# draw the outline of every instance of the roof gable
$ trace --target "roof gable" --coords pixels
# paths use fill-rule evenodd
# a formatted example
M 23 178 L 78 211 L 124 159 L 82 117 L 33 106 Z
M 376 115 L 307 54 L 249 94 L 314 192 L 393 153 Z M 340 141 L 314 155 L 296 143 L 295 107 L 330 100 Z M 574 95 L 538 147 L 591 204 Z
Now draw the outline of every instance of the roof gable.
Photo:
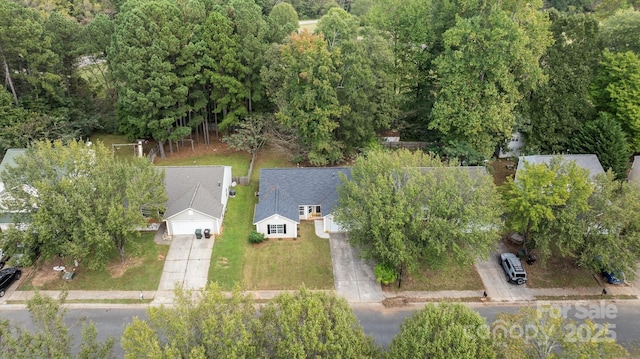
M 343 173 L 350 178 L 351 174 L 350 168 L 342 167 L 338 168 L 280 168 L 260 169 L 259 202 L 256 206 L 254 217 L 254 224 L 272 215 L 277 214 L 297 222 L 299 217 L 298 210 L 298 205 L 321 205 L 322 214 L 326 215 L 332 212 L 338 200 L 337 187 L 342 184 L 338 173 Z

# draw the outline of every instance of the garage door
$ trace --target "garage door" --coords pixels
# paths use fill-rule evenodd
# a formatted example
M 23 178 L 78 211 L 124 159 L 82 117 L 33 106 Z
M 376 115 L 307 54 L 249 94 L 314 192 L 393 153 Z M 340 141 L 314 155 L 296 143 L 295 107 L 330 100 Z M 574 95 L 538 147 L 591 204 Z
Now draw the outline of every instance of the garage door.
M 200 229 L 203 231 L 207 228 L 211 229 L 212 233 L 214 233 L 213 220 L 193 220 L 189 221 L 181 220 L 170 221 L 170 234 L 174 235 L 195 234 L 195 229 Z

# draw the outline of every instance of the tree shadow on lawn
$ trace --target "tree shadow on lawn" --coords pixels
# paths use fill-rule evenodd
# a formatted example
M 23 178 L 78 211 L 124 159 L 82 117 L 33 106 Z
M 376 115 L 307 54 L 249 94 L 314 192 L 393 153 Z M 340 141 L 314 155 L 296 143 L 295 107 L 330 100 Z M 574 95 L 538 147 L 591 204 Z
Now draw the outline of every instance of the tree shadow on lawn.
M 127 259 L 123 264 L 115 249 L 111 261 L 104 270 L 91 270 L 80 265 L 76 270 L 72 280 L 62 280 L 62 273 L 53 270 L 53 265 L 63 265 L 70 271 L 73 267 L 73 262 L 69 263 L 58 260 L 41 264 L 36 268 L 34 273 L 21 284 L 18 290 L 60 290 L 64 289 L 73 290 L 156 290 L 164 267 L 164 260 L 170 246 L 156 244 L 153 239 L 155 232 L 142 233 L 140 238 L 136 239 L 140 245 L 139 251 L 133 255 L 127 255 Z
M 596 280 L 593 272 L 586 268 L 577 266 L 575 258 L 569 257 L 563 257 L 559 255 L 554 255 L 543 265 L 539 260 L 529 266 L 523 258 L 523 264 L 527 274 L 527 287 L 532 288 L 587 288 L 601 286 Z M 504 250 L 516 254 L 522 247 L 503 239 L 501 246 Z M 536 255 L 536 249 L 531 249 L 529 253 Z M 557 251 L 552 252 L 557 253 Z

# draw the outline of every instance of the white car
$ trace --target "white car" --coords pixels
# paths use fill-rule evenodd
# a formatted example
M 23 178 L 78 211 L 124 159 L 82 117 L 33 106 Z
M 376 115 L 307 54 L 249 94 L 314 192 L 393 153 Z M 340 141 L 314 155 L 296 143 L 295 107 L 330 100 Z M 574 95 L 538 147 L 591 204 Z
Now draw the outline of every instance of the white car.
M 527 282 L 527 275 L 522 264 L 520 260 L 517 256 L 512 253 L 504 253 L 500 255 L 500 263 L 508 277 L 509 281 L 516 284 L 521 285 Z

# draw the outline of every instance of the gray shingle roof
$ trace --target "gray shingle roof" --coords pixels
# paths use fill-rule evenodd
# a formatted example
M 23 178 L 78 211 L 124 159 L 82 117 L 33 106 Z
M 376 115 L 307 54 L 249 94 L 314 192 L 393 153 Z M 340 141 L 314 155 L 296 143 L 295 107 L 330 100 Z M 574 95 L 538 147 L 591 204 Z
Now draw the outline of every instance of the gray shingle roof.
M 1 177 L 2 173 L 7 167 L 12 166 L 12 167 L 16 165 L 15 160 L 16 157 L 26 152 L 26 149 L 8 149 L 5 154 L 0 164 L 0 193 L 3 192 L 4 188 Z
M 223 211 L 222 198 L 224 188 L 222 185 L 225 167 L 223 166 L 181 166 L 177 167 L 156 167 L 165 170 L 165 184 L 168 200 L 164 220 L 187 209 L 192 209 L 217 218 L 222 218 Z
M 575 161 L 577 165 L 589 171 L 589 177 L 593 178 L 597 175 L 604 172 L 603 168 L 595 154 L 570 154 L 562 156 L 563 161 Z M 559 156 L 557 155 L 534 155 L 530 156 L 523 156 L 519 158 L 517 170 L 518 172 L 523 168 L 525 161 L 531 164 L 548 164 L 554 156 Z M 516 179 L 517 177 L 517 171 L 516 173 Z
M 299 218 L 298 205 L 321 205 L 322 217 L 330 214 L 337 203 L 338 198 L 337 187 L 342 183 L 338 174 L 343 172 L 349 179 L 351 175 L 350 168 L 280 168 L 260 169 L 259 202 L 256 206 L 254 216 L 254 224 L 273 215 L 277 214 L 297 222 Z

